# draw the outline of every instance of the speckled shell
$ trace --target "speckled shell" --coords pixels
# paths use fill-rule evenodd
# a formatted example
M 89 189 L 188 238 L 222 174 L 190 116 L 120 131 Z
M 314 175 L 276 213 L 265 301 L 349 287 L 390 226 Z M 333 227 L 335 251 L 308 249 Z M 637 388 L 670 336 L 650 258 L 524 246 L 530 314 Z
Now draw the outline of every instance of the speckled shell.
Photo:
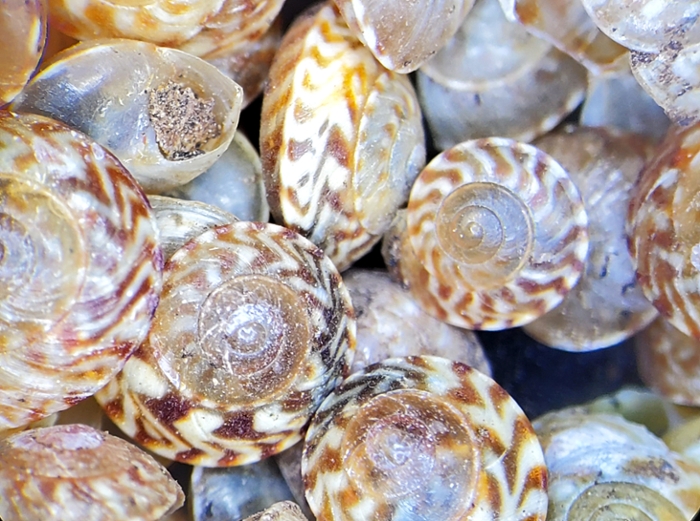
M 697 203 L 697 195 L 700 188 L 700 124 L 684 129 L 672 128 L 664 142 L 657 150 L 653 159 L 648 162 L 633 193 L 628 214 L 629 247 L 637 273 L 639 283 L 647 299 L 654 304 L 660 313 L 682 332 L 700 340 L 700 289 L 697 281 L 700 274 L 700 228 L 696 225 L 700 220 L 700 208 Z
M 0 112 L 0 408 L 0 430 L 18 427 L 64 409 L 93 394 L 120 370 L 126 359 L 147 334 L 161 287 L 162 253 L 158 247 L 155 224 L 146 199 L 134 180 L 114 157 L 91 140 L 61 123 L 38 116 Z
M 638 372 L 645 384 L 654 389 L 672 402 L 682 405 L 700 406 L 700 341 L 683 334 L 663 319 L 659 318 L 635 338 Z
M 367 47 L 385 68 L 405 74 L 414 71 L 431 58 L 454 35 L 474 4 L 474 0 L 422 0 L 407 2 L 398 2 L 390 0 L 334 0 L 350 29 Z
M 533 142 L 539 149 L 549 154 L 564 167 L 580 192 L 589 218 L 589 231 L 590 245 L 585 271 L 579 282 L 558 307 L 524 327 L 527 333 L 539 341 L 552 347 L 573 351 L 587 351 L 617 344 L 647 326 L 657 316 L 657 311 L 645 298 L 636 280 L 636 274 L 628 251 L 625 218 L 632 189 L 639 176 L 651 148 L 643 137 L 599 128 L 566 127 Z
M 425 162 L 425 147 L 420 111 L 414 91 L 407 77 L 385 70 L 364 46 L 352 35 L 333 6 L 325 4 L 299 17 L 287 33 L 275 58 L 263 100 L 260 136 L 260 146 L 268 198 L 275 221 L 298 231 L 323 249 L 341 271 L 370 249 L 387 229 L 397 208 L 405 202 L 412 183 Z
M 10 102 L 22 89 L 34 72 L 42 55 L 47 35 L 47 6 L 45 0 L 4 0 L 0 12 L 0 30 L 2 50 L 0 57 L 0 107 Z
M 346 373 L 355 345 L 355 321 L 349 296 L 334 266 L 316 246 L 292 231 L 273 224 L 240 222 L 212 229 L 186 244 L 167 262 L 162 296 L 148 337 L 121 371 L 96 397 L 112 420 L 126 433 L 154 453 L 177 461 L 206 466 L 230 466 L 254 462 L 285 449 L 303 437 L 300 432 L 324 397 Z
M 534 426 L 543 448 L 549 474 L 549 506 L 548 521 L 561 521 L 639 519 L 654 521 L 682 521 L 692 518 L 700 504 L 700 468 L 669 450 L 662 440 L 654 436 L 645 427 L 626 421 L 621 416 L 602 414 L 587 414 L 573 409 L 548 414 L 534 421 Z
M 391 358 L 351 376 L 325 400 L 314 417 L 307 433 L 302 465 L 309 504 L 319 521 L 430 519 L 435 520 L 491 520 L 495 521 L 544 520 L 547 506 L 546 471 L 540 446 L 528 420 L 513 399 L 493 380 L 463 364 L 436 357 Z
M 443 150 L 469 139 L 498 136 L 528 141 L 552 129 L 582 101 L 586 86 L 586 69 L 546 42 L 529 34 L 521 25 L 506 19 L 497 0 L 479 0 L 456 34 L 440 52 L 420 69 L 417 75 L 417 87 L 420 103 L 436 147 Z
M 349 291 L 357 317 L 357 346 L 351 372 L 356 372 L 371 364 L 385 359 L 413 355 L 427 355 L 438 356 L 462 362 L 491 377 L 491 369 L 480 342 L 473 332 L 451 326 L 424 313 L 412 297 L 410 292 L 392 280 L 387 272 L 351 269 L 342 276 Z
M 276 503 L 264 511 L 245 519 L 244 521 L 307 521 L 307 519 L 300 510 L 299 506 L 289 501 Z
M 0 514 L 5 521 L 28 521 L 58 519 L 65 521 L 103 521 L 107 520 L 156 521 L 183 505 L 184 493 L 163 467 L 132 444 L 84 425 L 66 425 L 26 431 L 0 442 Z
M 423 170 L 413 187 L 408 205 L 406 238 L 401 240 L 399 267 L 401 278 L 424 311 L 448 323 L 469 329 L 497 330 L 527 324 L 558 305 L 579 279 L 584 269 L 588 248 L 588 219 L 580 195 L 562 167 L 548 155 L 532 146 L 502 138 L 492 138 L 466 142 L 440 154 Z
M 12 105 L 13 110 L 39 113 L 60 120 L 85 133 L 113 152 L 148 193 L 158 193 L 186 183 L 209 168 L 225 151 L 233 138 L 238 121 L 242 97 L 242 88 L 204 61 L 177 50 L 158 47 L 153 44 L 128 40 L 100 40 L 74 46 L 60 54 L 55 61 L 36 75 Z M 220 127 L 220 135 L 203 144 L 201 155 L 177 161 L 166 159 L 159 145 L 149 113 L 149 102 L 151 91 L 167 85 L 170 80 L 190 87 L 201 99 L 213 100 L 213 115 Z

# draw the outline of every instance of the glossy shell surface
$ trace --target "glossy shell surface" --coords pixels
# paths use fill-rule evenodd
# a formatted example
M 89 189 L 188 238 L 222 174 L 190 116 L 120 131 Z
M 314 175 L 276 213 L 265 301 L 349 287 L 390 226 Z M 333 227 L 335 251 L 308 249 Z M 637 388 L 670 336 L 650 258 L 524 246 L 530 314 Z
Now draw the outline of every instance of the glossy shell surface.
M 378 242 L 390 223 L 397 208 L 406 201 L 411 185 L 425 162 L 425 144 L 420 111 L 414 90 L 407 77 L 385 70 L 364 46 L 350 32 L 333 6 L 325 4 L 300 16 L 286 34 L 272 67 L 263 100 L 260 146 L 268 198 L 275 220 L 299 232 L 323 249 L 341 271 Z
M 257 461 L 287 448 L 303 437 L 300 432 L 322 400 L 346 373 L 355 345 L 355 322 L 350 299 L 336 269 L 315 245 L 292 231 L 272 224 L 240 222 L 212 229 L 189 242 L 172 257 L 165 268 L 163 293 L 148 338 L 128 361 L 123 371 L 96 396 L 112 420 L 127 434 L 156 454 L 186 463 L 207 466 L 232 466 Z
M 526 324 L 555 307 L 578 281 L 584 269 L 588 248 L 588 218 L 578 191 L 562 167 L 548 155 L 533 146 L 502 138 L 468 141 L 440 154 L 423 170 L 412 189 L 407 211 L 407 237 L 413 258 L 401 259 L 401 268 L 414 296 L 426 312 L 451 324 L 469 329 L 502 329 Z
M 546 471 L 540 446 L 528 420 L 513 399 L 491 379 L 463 364 L 436 357 L 408 357 L 385 360 L 349 377 L 321 405 L 307 433 L 302 465 L 309 503 L 318 520 L 471 520 L 544 520 L 547 506 Z
M 126 359 L 146 336 L 159 296 L 161 285 L 162 254 L 158 246 L 155 223 L 146 198 L 132 177 L 114 157 L 87 137 L 58 122 L 43 117 L 0 112 L 0 347 L 0 430 L 21 426 L 68 407 L 93 394 L 120 370 Z

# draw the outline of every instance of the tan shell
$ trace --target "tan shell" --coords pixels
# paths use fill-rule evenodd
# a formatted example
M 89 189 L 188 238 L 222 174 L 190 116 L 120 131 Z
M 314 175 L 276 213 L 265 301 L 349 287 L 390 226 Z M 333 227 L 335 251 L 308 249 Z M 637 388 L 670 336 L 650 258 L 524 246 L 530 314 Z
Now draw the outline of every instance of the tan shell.
M 456 34 L 439 53 L 419 70 L 417 77 L 417 89 L 421 106 L 437 149 L 444 150 L 468 139 L 497 136 L 528 141 L 552 129 L 582 101 L 586 86 L 586 69 L 546 42 L 528 33 L 520 24 L 508 21 L 496 0 L 479 0 Z
M 441 358 L 426 356 L 388 359 L 351 376 L 325 400 L 315 415 L 307 433 L 302 465 L 309 505 L 319 521 L 339 521 L 379 519 L 388 521 L 406 519 L 443 520 L 544 521 L 547 507 L 546 471 L 540 446 L 528 420 L 513 399 L 494 381 L 468 366 Z
M 64 425 L 23 432 L 0 442 L 0 514 L 4 521 L 29 521 L 55 519 L 66 521 L 103 521 L 108 520 L 155 521 L 180 507 L 184 501 L 184 493 L 163 467 L 132 444 L 84 425 Z
M 390 223 L 396 210 L 406 201 L 411 184 L 424 164 L 425 156 L 424 136 L 417 99 L 407 77 L 385 70 L 371 54 L 350 32 L 333 6 L 325 4 L 299 17 L 286 34 L 272 67 L 263 100 L 260 136 L 260 146 L 268 198 L 275 220 L 299 232 L 323 249 L 340 270 L 345 269 L 378 242 Z
M 566 170 L 580 192 L 589 218 L 590 245 L 585 272 L 578 283 L 556 308 L 524 327 L 526 332 L 540 342 L 552 347 L 573 351 L 586 351 L 612 346 L 630 337 L 648 325 L 657 316 L 657 311 L 645 298 L 636 280 L 636 276 L 627 247 L 627 236 L 625 230 L 625 213 L 632 191 L 651 148 L 643 137 L 604 129 L 567 127 L 535 141 L 534 145 L 557 160 Z
M 157 245 L 155 223 L 146 199 L 134 180 L 116 158 L 90 139 L 61 123 L 39 116 L 0 112 L 0 346 L 0 430 L 19 427 L 64 409 L 93 394 L 120 370 L 127 358 L 146 336 L 160 294 L 162 254 Z
M 271 224 L 238 222 L 209 230 L 179 249 L 166 265 L 163 293 L 147 340 L 128 361 L 123 371 L 96 396 L 108 415 L 123 431 L 154 453 L 185 463 L 207 466 L 229 466 L 250 463 L 279 452 L 302 438 L 301 431 L 318 405 L 346 373 L 355 345 L 355 322 L 349 296 L 333 264 L 319 249 L 293 231 Z
M 454 35 L 474 4 L 474 0 L 422 0 L 407 2 L 399 2 L 391 0 L 334 0 L 350 29 L 367 47 L 382 65 L 388 69 L 405 74 L 414 71 L 431 58 Z
M 578 191 L 561 166 L 545 153 L 532 146 L 502 138 L 468 141 L 440 154 L 423 170 L 413 187 L 408 205 L 406 238 L 401 241 L 399 265 L 401 276 L 424 311 L 446 322 L 463 328 L 493 330 L 519 326 L 530 322 L 558 305 L 582 275 L 588 249 L 588 219 Z
M 663 440 L 669 447 L 700 466 L 700 417 L 696 417 L 676 427 L 664 435 Z
M 45 0 L 4 0 L 0 12 L 0 35 L 2 35 L 2 53 L 0 57 L 0 107 L 10 102 L 20 92 L 36 69 L 42 54 L 46 40 L 47 32 L 47 6 Z
M 697 283 L 697 278 L 700 271 L 700 228 L 696 225 L 700 220 L 700 207 L 697 203 L 697 195 L 700 188 L 700 124 L 684 129 L 672 128 L 663 144 L 658 148 L 654 157 L 646 166 L 634 191 L 628 214 L 629 247 L 637 273 L 638 280 L 646 297 L 670 323 L 684 333 L 700 340 L 700 289 Z
M 307 521 L 307 519 L 302 512 L 298 505 L 289 501 L 285 501 L 283 502 L 276 503 L 264 511 L 249 517 L 243 521 Z
M 241 88 L 211 65 L 199 59 L 177 50 L 157 47 L 153 44 L 126 40 L 101 40 L 74 46 L 57 56 L 56 60 L 34 77 L 12 106 L 13 110 L 40 113 L 62 121 L 85 133 L 113 152 L 148 193 L 161 192 L 186 183 L 209 168 L 225 151 L 233 138 L 238 121 L 242 97 Z M 209 116 L 213 117 L 220 130 L 219 135 L 205 141 L 182 160 L 170 160 L 165 152 L 170 145 L 167 139 L 159 139 L 156 130 L 165 126 L 162 135 L 168 136 L 169 123 L 179 126 L 198 125 Z M 189 101 L 187 116 L 183 121 L 179 105 L 167 105 L 163 110 L 171 115 L 165 123 L 154 124 L 155 107 L 152 103 L 152 94 L 167 90 L 173 85 L 190 88 L 204 105 L 211 100 L 212 108 L 204 109 Z M 176 147 L 172 153 L 180 153 Z

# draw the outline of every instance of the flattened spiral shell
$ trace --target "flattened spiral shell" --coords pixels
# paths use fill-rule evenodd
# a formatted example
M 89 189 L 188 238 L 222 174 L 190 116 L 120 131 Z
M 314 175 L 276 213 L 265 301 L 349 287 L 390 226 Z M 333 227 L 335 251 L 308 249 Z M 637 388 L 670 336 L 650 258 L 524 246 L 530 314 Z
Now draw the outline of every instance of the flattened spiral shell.
M 546 471 L 540 446 L 528 420 L 511 397 L 491 379 L 463 364 L 436 357 L 390 358 L 351 376 L 322 403 L 307 432 L 302 464 L 309 505 L 319 521 L 382 520 L 459 520 L 544 521 L 547 506 Z
M 300 432 L 322 399 L 346 373 L 355 343 L 355 321 L 349 297 L 333 264 L 319 249 L 293 231 L 271 224 L 239 222 L 210 230 L 184 245 L 166 264 L 163 293 L 148 338 L 128 361 L 123 371 L 96 396 L 112 420 L 131 437 L 154 452 L 171 459 L 204 466 L 228 466 L 254 462 L 283 450 L 301 438 Z
M 134 180 L 116 158 L 85 136 L 60 123 L 38 116 L 1 112 L 0 120 L 0 430 L 21 426 L 63 409 L 96 392 L 120 369 L 128 356 L 146 336 L 161 288 L 162 255 L 157 243 L 155 224 L 146 199 Z
M 468 141 L 440 154 L 423 171 L 412 188 L 407 215 L 409 247 L 418 262 L 402 261 L 402 270 L 415 296 L 425 311 L 451 324 L 470 329 L 500 329 L 528 323 L 558 304 L 578 280 L 584 268 L 588 247 L 587 217 L 580 195 L 562 167 L 547 155 L 532 146 L 501 138 Z

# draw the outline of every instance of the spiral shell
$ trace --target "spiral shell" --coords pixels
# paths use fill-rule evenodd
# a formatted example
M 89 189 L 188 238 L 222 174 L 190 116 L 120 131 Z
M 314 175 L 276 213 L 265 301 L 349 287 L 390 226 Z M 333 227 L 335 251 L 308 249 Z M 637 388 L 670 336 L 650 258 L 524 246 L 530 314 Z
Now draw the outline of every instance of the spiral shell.
M 465 520 L 474 519 L 512 521 L 521 520 L 544 520 L 547 506 L 546 475 L 541 449 L 528 420 L 511 397 L 491 379 L 463 364 L 436 357 L 390 358 L 351 376 L 325 400 L 315 415 L 307 433 L 302 465 L 309 503 L 318 521 L 379 519 L 386 520 L 415 519 Z
M 526 324 L 558 305 L 583 273 L 588 247 L 588 220 L 580 195 L 562 167 L 550 157 L 534 147 L 503 138 L 493 138 L 466 142 L 440 154 L 423 170 L 412 189 L 407 211 L 407 229 L 402 243 L 399 272 L 424 311 L 450 324 L 471 329 L 502 329 Z
M 119 371 L 129 355 L 146 336 L 161 288 L 162 255 L 157 246 L 155 224 L 146 199 L 134 180 L 114 157 L 97 144 L 62 124 L 40 116 L 0 112 L 0 342 L 2 358 L 0 365 L 0 430 L 21 426 L 63 409 L 94 393 Z
M 124 432 L 155 453 L 174 460 L 204 466 L 230 466 L 253 462 L 281 451 L 302 438 L 300 432 L 318 405 L 346 372 L 355 344 L 355 322 L 349 296 L 333 264 L 315 246 L 290 230 L 271 224 L 239 222 L 209 230 L 179 249 L 166 265 L 164 289 L 148 338 L 127 362 L 123 371 L 96 396 L 108 415 Z
M 263 101 L 260 136 L 260 146 L 268 198 L 275 220 L 299 232 L 323 249 L 341 271 L 377 243 L 390 223 L 396 209 L 406 201 L 411 184 L 425 161 L 425 147 L 420 111 L 414 90 L 407 77 L 385 70 L 350 32 L 332 5 L 323 4 L 320 8 L 305 12 L 288 31 L 274 60 Z
M 180 507 L 184 501 L 184 495 L 178 484 L 170 477 L 166 470 L 150 457 L 128 442 L 84 425 L 66 425 L 26 431 L 0 442 L 0 514 L 5 521 L 31 521 L 41 519 L 60 519 L 64 521 L 100 521 L 116 519 L 127 519 L 131 521 L 155 521 Z
M 147 192 L 161 192 L 186 183 L 209 168 L 225 151 L 233 138 L 238 121 L 242 97 L 242 89 L 208 63 L 180 51 L 158 47 L 148 43 L 125 40 L 101 40 L 77 45 L 61 53 L 54 62 L 36 75 L 12 105 L 13 110 L 38 113 L 63 121 L 90 136 L 115 154 Z

